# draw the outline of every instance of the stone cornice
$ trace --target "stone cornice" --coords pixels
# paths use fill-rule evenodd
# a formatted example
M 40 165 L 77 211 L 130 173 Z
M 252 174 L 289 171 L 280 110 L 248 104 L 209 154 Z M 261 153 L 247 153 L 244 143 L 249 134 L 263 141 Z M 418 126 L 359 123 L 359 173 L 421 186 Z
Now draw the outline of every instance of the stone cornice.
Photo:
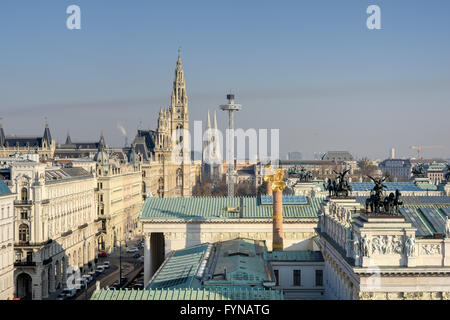
M 249 224 L 255 224 L 260 223 L 269 224 L 273 224 L 272 218 L 252 219 L 212 219 L 200 220 L 194 219 L 190 220 L 184 219 L 150 219 L 139 219 L 142 223 L 151 224 L 169 223 L 184 224 L 188 223 L 205 224 L 236 224 L 240 223 Z M 300 218 L 298 219 L 291 219 L 282 221 L 285 224 L 296 224 L 300 223 L 305 224 L 317 224 L 319 218 Z

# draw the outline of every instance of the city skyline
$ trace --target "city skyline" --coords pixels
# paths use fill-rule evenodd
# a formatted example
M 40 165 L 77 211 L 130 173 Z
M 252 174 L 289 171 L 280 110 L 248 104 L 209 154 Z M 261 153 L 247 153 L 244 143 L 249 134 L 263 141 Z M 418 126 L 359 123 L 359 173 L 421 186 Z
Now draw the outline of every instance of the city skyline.
M 309 2 L 286 2 L 282 7 L 263 1 L 227 5 L 202 2 L 186 4 L 175 2 L 152 5 L 142 1 L 131 7 L 115 3 L 78 1 L 83 17 L 82 30 L 70 31 L 65 28 L 66 8 L 72 1 L 50 1 L 44 4 L 28 4 L 26 11 L 20 1 L 2 3 L 0 23 L 6 50 L 2 50 L 0 66 L 6 76 L 0 79 L 1 95 L 0 114 L 6 134 L 26 135 L 42 133 L 45 116 L 58 143 L 64 143 L 68 129 L 73 140 L 98 140 L 102 129 L 108 144 L 122 147 L 124 139 L 118 124 L 126 129 L 129 143 L 133 140 L 140 120 L 143 128 L 155 129 L 159 109 L 170 104 L 170 92 L 177 49 L 181 45 L 190 104 L 191 124 L 196 120 L 206 121 L 207 109 L 216 110 L 225 100 L 225 95 L 231 90 L 244 109 L 236 117 L 236 128 L 280 129 L 280 154 L 298 150 L 307 158 L 312 158 L 314 152 L 333 150 L 347 150 L 358 157 L 387 158 L 391 148 L 395 147 L 399 157 L 415 156 L 416 151 L 409 149 L 411 145 L 443 145 L 442 149 L 424 151 L 424 157 L 449 157 L 448 126 L 450 93 L 449 60 L 450 47 L 447 41 L 450 25 L 445 13 L 448 3 L 439 1 L 429 4 L 377 1 L 382 10 L 382 30 L 370 31 L 365 28 L 367 1 L 335 4 L 329 1 Z M 217 111 L 220 130 L 226 127 L 226 115 Z

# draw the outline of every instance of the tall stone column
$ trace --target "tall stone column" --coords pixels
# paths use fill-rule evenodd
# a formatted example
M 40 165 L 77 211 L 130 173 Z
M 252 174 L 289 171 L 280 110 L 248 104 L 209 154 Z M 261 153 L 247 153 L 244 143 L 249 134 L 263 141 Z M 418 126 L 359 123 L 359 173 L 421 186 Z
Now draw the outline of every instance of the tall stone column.
M 60 289 L 61 287 L 61 265 L 62 261 L 61 261 L 55 266 L 57 266 L 56 275 L 56 286 L 60 285 Z
M 273 193 L 273 238 L 272 251 L 283 251 L 284 246 L 283 243 L 283 226 L 282 203 L 282 190 L 274 190 Z
M 62 288 L 64 288 L 66 286 L 67 282 L 67 268 L 68 262 L 66 257 L 63 261 L 62 259 L 63 268 L 62 275 Z
M 282 198 L 282 193 L 286 186 L 285 182 L 283 180 L 283 169 L 279 169 L 273 174 L 269 174 L 264 177 L 264 181 L 268 184 L 268 189 L 271 189 L 273 194 L 273 236 L 272 251 L 283 251 L 283 231 Z M 266 168 L 270 169 L 270 165 Z
M 49 267 L 49 289 L 50 293 L 54 292 L 55 290 L 55 266 L 52 262 Z
M 144 287 L 147 285 L 151 278 L 151 246 L 150 242 L 151 234 L 145 234 L 144 237 Z

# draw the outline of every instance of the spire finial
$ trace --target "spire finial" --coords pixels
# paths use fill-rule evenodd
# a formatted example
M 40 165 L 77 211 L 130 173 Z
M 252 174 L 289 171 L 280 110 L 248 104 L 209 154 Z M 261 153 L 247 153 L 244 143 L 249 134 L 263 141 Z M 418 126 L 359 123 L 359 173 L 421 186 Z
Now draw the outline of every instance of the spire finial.
M 177 65 L 181 65 L 181 45 L 178 49 L 178 56 Z
M 48 128 L 48 119 L 45 115 L 44 119 L 45 123 L 45 127 Z

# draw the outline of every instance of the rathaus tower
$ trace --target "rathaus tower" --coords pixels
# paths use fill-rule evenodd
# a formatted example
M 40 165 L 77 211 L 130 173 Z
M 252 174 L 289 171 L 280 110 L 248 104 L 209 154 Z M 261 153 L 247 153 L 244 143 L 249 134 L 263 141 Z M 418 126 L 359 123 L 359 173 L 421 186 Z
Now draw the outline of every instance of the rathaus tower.
M 191 155 L 189 151 L 184 152 L 180 146 L 188 146 L 188 137 L 184 137 L 180 135 L 181 131 L 185 133 L 189 131 L 189 122 L 188 99 L 184 74 L 180 52 L 178 52 L 178 57 L 176 65 L 170 103 L 169 107 L 160 109 L 158 117 L 156 130 L 139 130 L 133 144 L 135 152 L 141 155 L 143 163 L 144 178 L 143 185 L 144 194 L 151 196 L 162 197 L 176 197 L 180 196 L 184 197 L 192 195 L 192 188 L 197 174 L 192 170 L 192 166 L 190 161 Z M 177 159 L 172 158 L 175 154 Z

